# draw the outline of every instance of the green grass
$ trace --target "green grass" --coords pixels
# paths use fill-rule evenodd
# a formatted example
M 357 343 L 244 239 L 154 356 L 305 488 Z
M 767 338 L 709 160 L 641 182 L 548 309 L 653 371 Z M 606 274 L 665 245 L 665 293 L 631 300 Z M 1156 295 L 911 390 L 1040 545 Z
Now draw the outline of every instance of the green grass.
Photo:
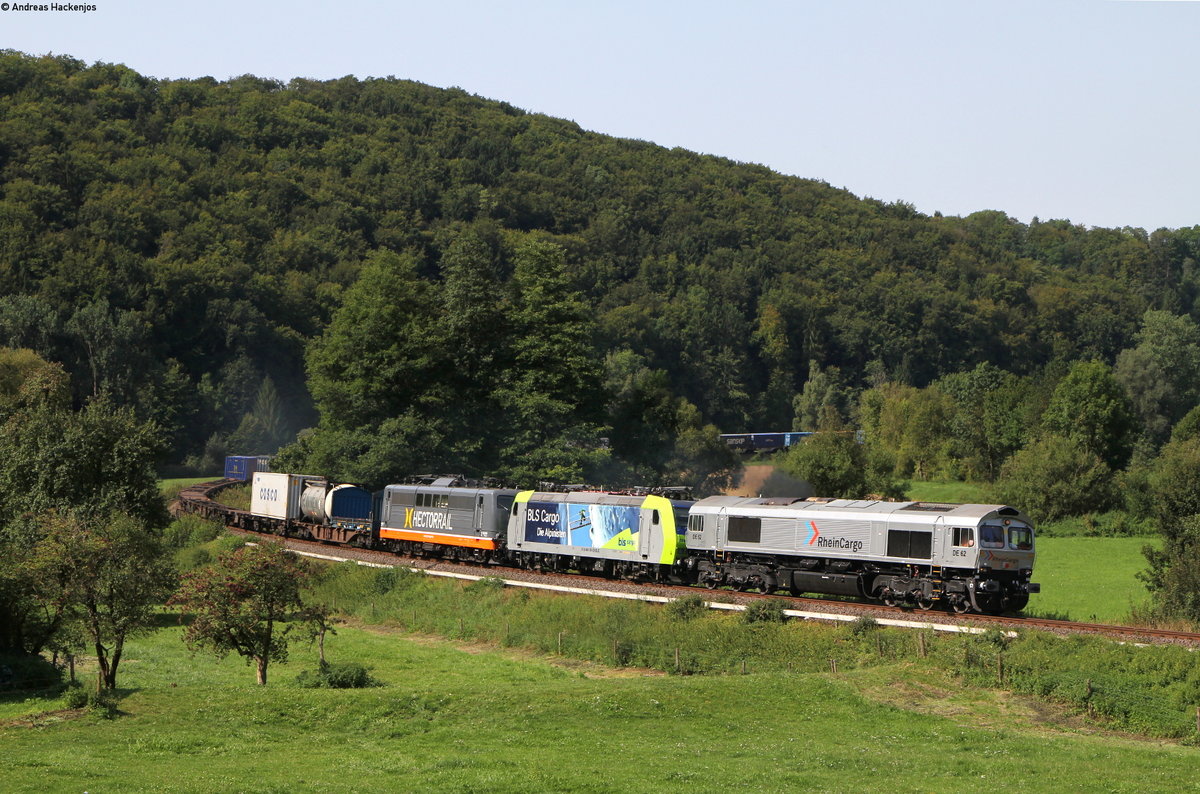
M 987 486 L 983 484 L 954 481 L 911 481 L 905 495 L 907 499 L 914 501 L 934 502 L 956 504 L 964 504 L 991 503 L 986 492 Z
M 289 665 L 273 665 L 271 686 L 256 688 L 252 670 L 234 657 L 221 662 L 184 652 L 175 627 L 134 643 L 123 669 L 122 717 L 109 721 L 90 716 L 29 727 L 0 726 L 0 776 L 5 791 L 569 791 L 588 792 L 850 790 L 899 791 L 1193 791 L 1200 749 L 1076 733 L 1069 715 L 1048 724 L 1020 701 L 960 684 L 937 671 L 904 663 L 842 673 L 774 674 L 715 676 L 610 675 L 607 669 L 589 665 L 591 676 L 535 656 L 342 627 L 326 644 L 331 660 L 369 663 L 386 687 L 364 690 L 306 690 L 293 684 L 298 671 L 314 664 L 312 650 L 298 645 Z
M 180 491 L 189 486 L 205 482 L 209 482 L 220 478 L 216 476 L 210 477 L 197 477 L 164 479 L 159 481 L 159 488 L 160 492 L 168 501 L 177 496 Z
M 1141 537 L 1038 537 L 1034 579 L 1042 584 L 1042 593 L 1032 596 L 1026 612 L 1031 615 L 1062 617 L 1083 621 L 1120 624 L 1126 621 L 1133 606 L 1144 604 L 1149 598 L 1144 586 L 1135 576 L 1148 566 L 1140 550 L 1148 543 L 1157 544 L 1157 539 Z

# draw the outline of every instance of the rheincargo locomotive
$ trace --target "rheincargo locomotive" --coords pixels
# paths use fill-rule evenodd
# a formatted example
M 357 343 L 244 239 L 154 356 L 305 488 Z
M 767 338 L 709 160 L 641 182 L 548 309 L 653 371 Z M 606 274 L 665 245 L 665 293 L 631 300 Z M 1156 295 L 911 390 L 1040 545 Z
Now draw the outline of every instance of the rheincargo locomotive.
M 424 477 L 374 493 L 314 476 L 255 472 L 250 513 L 208 504 L 184 506 L 246 529 L 435 558 L 546 571 L 570 571 L 628 580 L 791 592 L 857 596 L 929 610 L 939 604 L 958 612 L 996 613 L 1021 610 L 1041 587 L 1031 581 L 1035 555 L 1034 526 L 1027 516 L 1011 506 L 833 499 L 783 499 L 716 496 L 694 501 L 671 493 L 586 491 L 516 491 L 455 477 Z

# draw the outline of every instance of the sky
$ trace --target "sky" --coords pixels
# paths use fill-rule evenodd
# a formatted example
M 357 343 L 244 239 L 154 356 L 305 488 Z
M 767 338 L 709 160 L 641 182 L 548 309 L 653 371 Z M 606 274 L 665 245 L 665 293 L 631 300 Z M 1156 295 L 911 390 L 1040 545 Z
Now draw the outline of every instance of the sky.
M 1169 228 L 1200 226 L 1200 1 L 1164 0 L 793 0 L 786 2 L 492 0 L 294 2 L 209 0 L 202 3 L 137 0 L 58 0 L 74 10 L 24 10 L 22 3 L 0 3 L 0 47 L 35 54 L 65 54 L 90 62 L 122 63 L 145 75 L 160 78 L 259 76 L 280 79 L 396 76 L 504 101 L 527 110 L 573 120 L 585 129 L 765 165 L 780 173 L 821 180 L 864 197 L 907 202 L 926 214 L 960 215 L 998 209 L 1021 221 L 1063 219 L 1087 226 Z

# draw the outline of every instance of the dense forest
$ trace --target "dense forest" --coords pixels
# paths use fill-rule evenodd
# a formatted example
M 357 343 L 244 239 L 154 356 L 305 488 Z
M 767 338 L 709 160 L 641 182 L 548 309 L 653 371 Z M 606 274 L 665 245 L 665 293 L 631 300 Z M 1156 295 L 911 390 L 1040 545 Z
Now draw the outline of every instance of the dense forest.
M 1110 472 L 1152 458 L 1200 395 L 1198 348 L 1200 226 L 1181 230 L 1090 229 L 1061 220 L 1020 223 L 997 211 L 934 217 L 757 166 L 590 133 L 571 123 L 478 97 L 401 80 L 148 79 L 123 66 L 9 52 L 0 55 L 0 346 L 27 348 L 66 367 L 76 406 L 100 396 L 156 423 L 165 436 L 163 462 L 210 469 L 223 453 L 269 453 L 288 443 L 283 460 L 374 485 L 408 471 L 451 470 L 516 477 L 699 480 L 727 464 L 717 431 L 872 427 L 893 474 L 997 479 L 1004 462 L 1051 430 L 1072 431 L 1074 405 L 1055 395 L 1081 364 L 1096 365 L 1080 389 L 1116 387 L 1129 420 L 1114 448 L 1096 452 Z

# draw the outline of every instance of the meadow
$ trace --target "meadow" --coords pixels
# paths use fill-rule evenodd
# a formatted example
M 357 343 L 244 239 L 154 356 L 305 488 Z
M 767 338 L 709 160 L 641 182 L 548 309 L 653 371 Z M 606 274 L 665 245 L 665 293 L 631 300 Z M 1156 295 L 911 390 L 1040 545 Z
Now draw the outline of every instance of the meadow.
M 1200 748 L 1107 735 L 1072 713 L 1002 691 L 971 686 L 935 667 L 904 660 L 838 672 L 678 676 L 641 668 L 617 668 L 520 650 L 405 634 L 394 627 L 343 626 L 326 643 L 331 660 L 366 662 L 384 686 L 354 690 L 302 689 L 294 682 L 298 672 L 316 665 L 312 648 L 295 646 L 290 663 L 274 665 L 269 687 L 256 687 L 252 670 L 235 658 L 192 657 L 183 647 L 178 626 L 169 625 L 130 647 L 117 719 L 66 715 L 0 722 L 0 778 L 6 791 L 406 791 L 583 792 L 848 790 L 881 791 L 1174 791 L 1196 790 Z

